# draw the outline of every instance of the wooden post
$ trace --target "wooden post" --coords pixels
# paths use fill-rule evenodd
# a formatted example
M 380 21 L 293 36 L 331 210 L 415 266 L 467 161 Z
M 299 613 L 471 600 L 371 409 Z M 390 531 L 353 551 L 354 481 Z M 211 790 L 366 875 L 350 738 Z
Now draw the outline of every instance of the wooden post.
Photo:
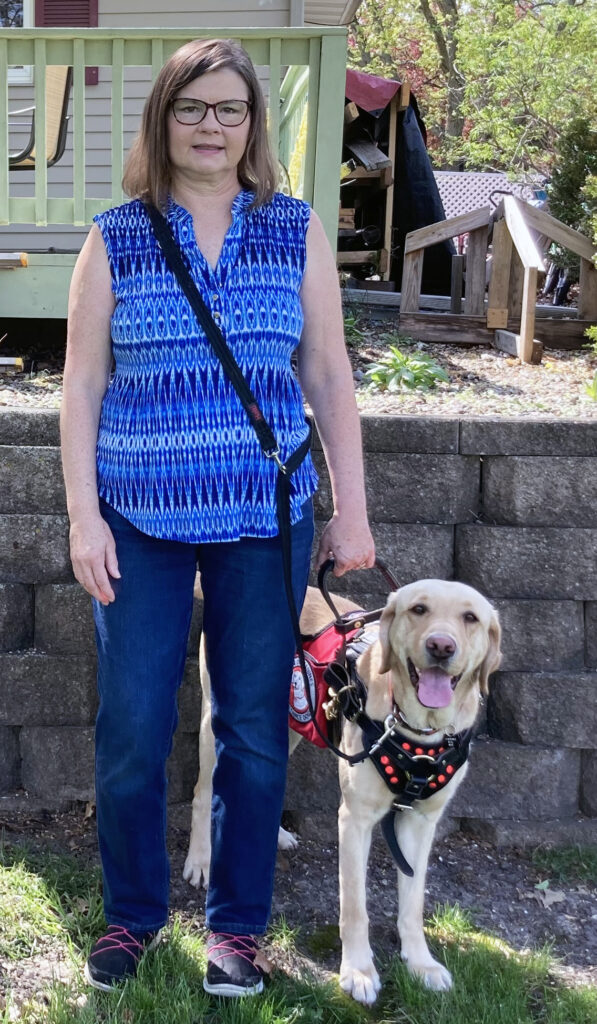
M 424 253 L 423 248 L 406 254 L 404 258 L 402 282 L 401 287 L 401 303 L 400 307 L 401 313 L 411 313 L 418 312 L 420 299 Z
M 517 319 L 521 316 L 524 274 L 524 269 L 520 258 L 515 248 L 513 248 L 510 267 L 510 277 L 508 287 L 508 306 L 509 316 Z
M 536 267 L 526 267 L 524 273 L 524 280 L 520 329 L 520 340 L 519 357 L 522 363 L 532 363 L 535 322 L 535 311 L 537 288 L 537 276 L 538 272 Z
M 454 314 L 462 314 L 462 291 L 464 260 L 464 256 L 460 254 L 452 255 L 451 266 L 451 289 L 450 312 Z
M 597 321 L 597 270 L 591 262 L 585 258 L 581 258 L 578 303 L 578 318 Z
M 488 228 L 484 226 L 473 230 L 469 234 L 466 257 L 465 292 L 465 300 L 464 307 L 466 315 L 483 315 L 486 284 L 486 265 Z
M 385 218 L 384 247 L 388 254 L 387 268 L 383 276 L 383 280 L 389 280 L 391 263 L 394 193 L 393 183 L 396 146 L 397 124 L 397 96 L 394 96 L 390 104 L 389 117 L 389 131 L 388 154 L 391 161 L 392 182 L 385 191 Z
M 512 240 L 505 220 L 501 219 L 495 222 L 493 230 L 491 270 L 488 291 L 487 328 L 506 328 L 508 321 L 508 307 L 510 272 L 512 257 Z

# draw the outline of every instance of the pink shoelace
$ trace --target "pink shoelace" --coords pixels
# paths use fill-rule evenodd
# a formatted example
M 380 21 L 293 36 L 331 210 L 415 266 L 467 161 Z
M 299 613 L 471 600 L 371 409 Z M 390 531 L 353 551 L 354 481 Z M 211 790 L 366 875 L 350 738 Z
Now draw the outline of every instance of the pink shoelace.
M 129 954 L 138 962 L 144 949 L 143 944 L 138 941 L 126 928 L 119 926 L 109 926 L 107 934 L 98 940 L 95 952 L 97 953 L 120 948 Z
M 211 961 L 215 963 L 231 955 L 236 955 L 241 957 L 252 965 L 257 951 L 257 941 L 253 936 L 224 933 L 212 933 L 210 938 L 217 941 L 210 945 L 208 951 L 208 956 Z

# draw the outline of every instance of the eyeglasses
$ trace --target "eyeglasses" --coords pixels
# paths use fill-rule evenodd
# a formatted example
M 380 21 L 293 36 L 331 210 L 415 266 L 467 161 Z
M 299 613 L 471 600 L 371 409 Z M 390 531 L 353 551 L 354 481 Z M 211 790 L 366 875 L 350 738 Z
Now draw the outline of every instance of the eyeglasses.
M 233 99 L 221 101 L 214 104 L 192 99 L 179 98 L 172 101 L 171 106 L 175 119 L 180 123 L 186 125 L 195 125 L 201 123 L 205 117 L 209 109 L 213 109 L 217 122 L 223 126 L 233 127 L 241 125 L 246 119 L 251 105 L 250 101 Z

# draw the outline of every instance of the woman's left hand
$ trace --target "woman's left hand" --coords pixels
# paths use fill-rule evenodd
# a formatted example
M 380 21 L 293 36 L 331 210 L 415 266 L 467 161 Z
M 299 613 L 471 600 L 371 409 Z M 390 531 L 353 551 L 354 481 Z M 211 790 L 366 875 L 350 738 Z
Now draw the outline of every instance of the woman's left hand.
M 334 576 L 340 576 L 352 569 L 372 568 L 375 563 L 375 545 L 367 519 L 343 516 L 335 512 L 322 532 L 316 558 L 316 570 L 331 557 L 334 561 Z

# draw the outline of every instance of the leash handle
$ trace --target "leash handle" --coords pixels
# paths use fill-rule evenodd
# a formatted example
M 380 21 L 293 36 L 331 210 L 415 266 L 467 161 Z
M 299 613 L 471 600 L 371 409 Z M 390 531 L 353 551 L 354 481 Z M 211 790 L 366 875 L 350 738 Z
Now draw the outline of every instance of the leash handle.
M 335 563 L 333 559 L 328 559 L 319 567 L 317 582 L 319 590 L 333 613 L 335 620 L 339 620 L 341 617 L 337 609 L 329 592 L 328 583 L 329 573 L 333 570 Z M 395 590 L 399 588 L 399 584 L 391 571 L 381 559 L 376 558 L 374 566 L 381 574 L 391 590 Z

